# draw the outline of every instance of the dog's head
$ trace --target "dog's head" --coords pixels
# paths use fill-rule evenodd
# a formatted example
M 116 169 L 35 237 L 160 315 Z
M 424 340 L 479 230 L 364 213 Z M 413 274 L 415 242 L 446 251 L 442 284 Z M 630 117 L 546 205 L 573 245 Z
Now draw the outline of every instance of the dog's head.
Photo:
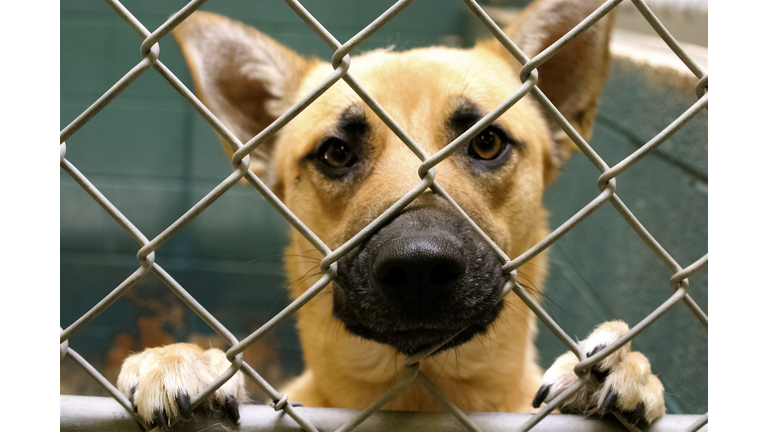
M 497 298 L 508 276 L 502 274 L 500 257 L 446 198 L 427 190 L 400 213 L 340 260 L 330 308 L 351 333 L 395 347 L 407 355 L 455 336 L 444 348 L 465 342 L 494 322 L 503 307 Z M 282 199 L 290 209 L 332 249 L 344 243 L 420 182 L 417 172 L 420 161 L 344 81 L 339 81 L 251 155 L 251 169 Z M 436 182 L 503 251 L 513 258 L 541 239 L 547 222 L 540 197 L 575 147 L 531 97 L 525 97 L 437 167 Z M 383 49 L 352 58 L 349 72 L 426 153 L 435 154 L 510 96 L 520 86 L 518 62 L 496 41 L 479 43 L 472 49 L 429 48 L 400 52 Z M 247 142 L 332 73 L 330 64 L 298 55 L 250 27 L 217 15 L 197 12 L 174 32 L 187 60 L 201 100 L 243 142 Z M 538 68 L 540 88 L 583 137 L 590 136 L 599 91 L 607 71 L 610 18 L 605 18 L 577 38 L 566 49 Z M 596 1 L 551 0 L 535 3 L 505 31 L 531 58 L 557 40 L 597 7 Z M 298 254 L 312 248 L 301 236 L 294 232 L 292 250 Z M 300 277 L 306 269 L 288 267 L 294 277 Z

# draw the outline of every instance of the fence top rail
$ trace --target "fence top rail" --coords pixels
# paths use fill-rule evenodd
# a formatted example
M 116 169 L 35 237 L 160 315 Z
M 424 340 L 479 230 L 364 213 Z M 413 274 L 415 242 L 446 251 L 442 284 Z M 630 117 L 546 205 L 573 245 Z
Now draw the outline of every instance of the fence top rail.
M 77 431 L 81 432 L 110 430 L 116 432 L 137 431 L 138 427 L 129 413 L 112 398 L 103 397 L 61 395 L 60 400 L 60 432 Z M 378 411 L 355 429 L 362 432 L 370 431 L 394 430 L 404 432 L 450 431 L 465 431 L 464 427 L 452 414 L 394 411 Z M 301 431 L 300 426 L 291 418 L 267 405 L 243 405 L 240 410 L 241 416 L 238 431 L 245 432 L 278 431 Z M 536 431 L 545 432 L 566 431 L 577 432 L 610 432 L 627 430 L 613 418 L 599 419 L 563 414 L 546 416 L 536 427 Z M 335 430 L 356 416 L 358 411 L 346 409 L 295 407 L 302 415 L 320 430 Z M 468 417 L 485 432 L 516 430 L 530 418 L 531 414 L 497 413 L 467 413 Z M 652 432 L 682 431 L 700 419 L 701 415 L 666 415 L 652 425 L 647 431 Z M 220 419 L 203 415 L 195 415 L 192 421 L 180 424 L 179 431 L 203 430 L 210 431 L 229 430 L 227 423 Z M 698 431 L 707 431 L 709 426 L 705 425 Z

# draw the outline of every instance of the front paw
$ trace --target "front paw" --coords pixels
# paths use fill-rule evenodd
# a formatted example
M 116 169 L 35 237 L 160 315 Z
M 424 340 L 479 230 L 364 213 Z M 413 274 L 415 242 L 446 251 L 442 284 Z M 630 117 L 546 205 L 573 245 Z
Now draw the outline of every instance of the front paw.
M 627 343 L 595 366 L 591 372 L 597 385 L 586 385 L 560 405 L 561 412 L 571 412 L 589 415 L 597 413 L 603 415 L 609 412 L 620 413 L 632 424 L 652 423 L 665 414 L 664 387 L 657 377 L 651 373 L 650 363 L 644 355 L 630 350 L 630 343 Z M 542 385 L 533 402 L 533 406 L 538 408 L 542 402 L 550 402 L 578 380 L 574 368 L 578 362 L 577 356 L 570 352 L 559 357 L 543 376 Z M 623 321 L 613 321 L 602 324 L 594 330 L 586 340 L 580 343 L 580 347 L 590 356 L 594 355 L 611 344 L 630 329 Z
M 132 403 L 137 414 L 147 423 L 160 428 L 164 431 L 170 431 L 170 424 L 180 419 L 189 420 L 192 416 L 191 399 L 231 366 L 223 351 L 216 349 L 204 350 L 196 345 L 180 343 L 156 348 L 150 348 L 128 357 L 124 362 L 117 381 L 117 387 Z M 239 371 L 200 406 L 212 413 L 221 411 L 232 419 L 235 424 L 239 422 L 238 404 L 245 402 L 247 398 L 243 373 Z

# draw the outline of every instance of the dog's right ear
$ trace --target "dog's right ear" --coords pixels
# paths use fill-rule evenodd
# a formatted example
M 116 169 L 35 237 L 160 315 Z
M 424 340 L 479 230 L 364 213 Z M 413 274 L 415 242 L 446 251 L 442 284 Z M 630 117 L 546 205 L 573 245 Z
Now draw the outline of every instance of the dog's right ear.
M 174 30 L 173 34 L 185 57 L 199 97 L 211 112 L 244 144 L 291 107 L 296 97 L 295 93 L 310 62 L 256 30 L 242 23 L 209 12 L 195 12 Z M 271 166 L 272 153 L 275 141 L 274 136 L 251 152 L 250 169 L 262 179 L 274 191 L 280 195 Z M 222 138 L 222 144 L 230 158 L 235 151 Z

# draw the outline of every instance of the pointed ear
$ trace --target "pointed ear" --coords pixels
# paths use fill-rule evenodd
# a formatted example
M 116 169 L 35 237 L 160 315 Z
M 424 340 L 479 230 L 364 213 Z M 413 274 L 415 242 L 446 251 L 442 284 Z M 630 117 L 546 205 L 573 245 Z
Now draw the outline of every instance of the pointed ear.
M 570 42 L 561 51 L 537 68 L 539 75 L 538 86 L 548 98 L 583 137 L 588 140 L 591 136 L 599 95 L 608 71 L 610 61 L 609 42 L 614 13 L 610 13 Z M 605 0 L 538 0 L 528 7 L 505 29 L 505 33 L 531 58 L 541 52 L 559 39 L 603 4 Z M 547 116 L 555 145 L 552 151 L 547 184 L 553 180 L 563 163 L 569 158 L 572 151 L 578 149 L 555 122 Z
M 245 24 L 215 14 L 204 12 L 195 12 L 174 30 L 173 34 L 183 53 L 191 72 L 198 96 L 205 105 L 243 144 L 251 139 L 290 107 L 296 97 L 295 92 L 308 68 L 309 62 L 292 51 Z M 258 146 L 251 154 L 250 167 L 270 188 L 280 188 L 275 183 L 275 176 L 271 169 L 271 159 L 275 140 L 274 137 Z M 222 138 L 222 144 L 230 158 L 235 151 Z

